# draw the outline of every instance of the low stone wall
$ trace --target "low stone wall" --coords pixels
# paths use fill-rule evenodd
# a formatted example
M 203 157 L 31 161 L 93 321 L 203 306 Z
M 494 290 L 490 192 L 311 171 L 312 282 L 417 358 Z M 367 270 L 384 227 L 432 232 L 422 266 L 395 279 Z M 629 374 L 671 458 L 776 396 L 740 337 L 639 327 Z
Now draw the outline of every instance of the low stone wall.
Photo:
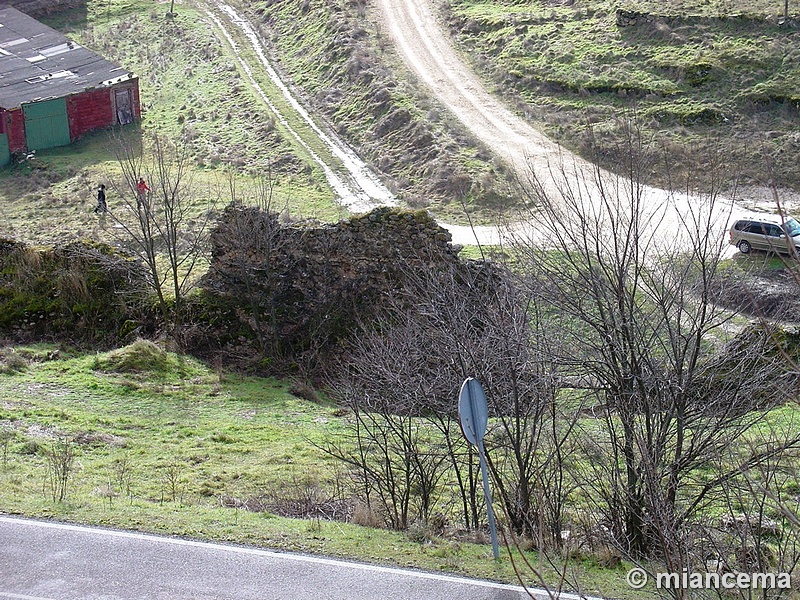
M 695 25 L 713 23 L 718 23 L 726 21 L 743 22 L 766 22 L 766 18 L 760 15 L 752 15 L 737 13 L 715 16 L 691 15 L 663 15 L 620 9 L 616 9 L 616 26 L 621 27 L 632 27 L 649 24 L 660 23 L 671 25 L 679 24 L 688 25 Z

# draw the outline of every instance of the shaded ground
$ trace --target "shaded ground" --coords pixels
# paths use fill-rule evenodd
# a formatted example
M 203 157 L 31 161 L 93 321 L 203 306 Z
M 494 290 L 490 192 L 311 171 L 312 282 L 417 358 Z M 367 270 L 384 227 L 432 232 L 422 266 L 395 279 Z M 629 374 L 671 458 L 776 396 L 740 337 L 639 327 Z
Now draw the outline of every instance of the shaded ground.
M 797 267 L 788 261 L 784 267 L 758 269 L 758 260 L 777 262 L 781 260 L 761 253 L 754 253 L 747 257 L 740 257 L 740 261 L 749 261 L 752 267 L 749 272 L 741 272 L 737 271 L 721 281 L 725 288 L 725 292 L 720 298 L 720 304 L 729 308 L 759 317 L 792 322 L 800 322 L 800 280 L 798 276 Z

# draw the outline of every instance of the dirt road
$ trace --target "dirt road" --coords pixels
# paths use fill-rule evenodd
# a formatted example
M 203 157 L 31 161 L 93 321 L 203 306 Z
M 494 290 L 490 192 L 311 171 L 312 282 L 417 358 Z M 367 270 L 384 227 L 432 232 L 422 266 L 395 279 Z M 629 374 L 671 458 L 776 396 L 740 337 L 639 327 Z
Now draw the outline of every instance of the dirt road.
M 566 158 L 580 168 L 589 167 L 584 161 L 565 152 L 557 145 L 489 94 L 468 66 L 464 63 L 451 46 L 448 32 L 444 31 L 433 12 L 431 0 L 375 0 L 382 15 L 383 27 L 408 65 L 439 101 L 454 113 L 463 124 L 496 155 L 501 158 L 524 177 L 530 167 L 538 173 L 547 173 L 549 164 L 556 165 Z
M 403 59 L 436 98 L 497 156 L 503 160 L 524 180 L 534 171 L 548 192 L 564 183 L 559 170 L 570 173 L 570 187 L 578 180 L 586 202 L 594 204 L 601 195 L 593 178 L 582 174 L 596 175 L 592 165 L 561 148 L 489 94 L 475 75 L 451 46 L 449 35 L 440 25 L 432 8 L 433 0 L 375 0 L 383 26 Z M 269 63 L 264 44 L 247 18 L 222 0 L 201 0 L 206 12 L 231 49 L 236 60 L 253 88 L 324 172 L 339 202 L 352 212 L 363 212 L 376 206 L 396 204 L 396 199 L 356 154 L 329 127 L 324 131 L 298 101 Z M 652 188 L 646 188 L 646 205 L 663 214 L 651 220 L 664 226 L 673 221 L 677 230 L 680 221 L 697 199 Z M 506 227 L 481 226 L 473 228 L 439 223 L 451 232 L 454 243 L 491 245 L 499 243 L 508 232 Z M 292 128 L 252 75 L 257 70 L 265 73 L 288 102 L 288 110 L 302 116 L 301 128 Z M 249 59 L 239 52 L 239 43 L 250 47 L 257 60 Z M 742 212 L 731 201 L 720 212 Z M 310 147 L 327 147 L 326 158 L 317 155 Z M 531 228 L 520 223 L 513 228 L 533 233 Z M 600 173 L 611 182 L 616 178 L 609 173 Z M 727 221 L 727 214 L 720 225 Z
M 581 203 L 588 214 L 594 214 L 599 226 L 608 215 L 600 200 L 602 195 L 596 178 L 602 179 L 604 187 L 610 186 L 624 193 L 627 186 L 624 181 L 608 172 L 597 170 L 594 166 L 560 147 L 488 93 L 476 76 L 460 57 L 451 45 L 449 33 L 440 25 L 433 8 L 434 0 L 374 0 L 382 18 L 382 26 L 406 63 L 437 99 L 455 115 L 461 122 L 497 156 L 504 160 L 523 182 L 534 172 L 546 191 L 551 192 L 567 183 L 572 190 L 580 189 Z M 699 195 L 676 193 L 646 186 L 638 189 L 642 194 L 643 204 L 651 214 L 646 220 L 672 233 L 679 231 L 689 233 L 686 224 L 692 221 L 690 214 L 705 210 L 709 200 Z M 743 214 L 746 210 L 732 199 L 717 198 L 711 213 L 719 226 L 719 235 L 724 235 L 729 219 Z
M 496 155 L 504 160 L 525 179 L 531 168 L 539 177 L 547 178 L 551 167 L 566 164 L 570 170 L 584 171 L 590 164 L 561 148 L 487 92 L 479 80 L 451 46 L 450 35 L 440 23 L 434 11 L 435 0 L 374 0 L 382 17 L 383 28 L 389 35 L 403 59 L 440 102 L 454 113 L 461 122 Z M 749 186 L 737 190 L 735 201 L 728 200 L 734 214 L 749 210 L 776 212 L 773 190 L 766 187 Z M 793 211 L 800 211 L 800 193 L 781 188 L 778 192 L 784 208 Z M 650 188 L 648 192 L 654 200 L 664 200 L 668 194 L 662 190 Z
M 331 131 L 325 132 L 282 80 L 269 61 L 265 45 L 258 35 L 253 24 L 230 5 L 220 0 L 208 0 L 202 5 L 207 14 L 231 49 L 233 57 L 239 65 L 249 84 L 278 120 L 324 173 L 328 183 L 342 205 L 352 212 L 365 212 L 377 206 L 396 205 L 397 201 L 389 190 L 348 145 Z M 290 110 L 299 115 L 300 121 L 293 127 L 257 81 L 253 71 L 263 71 L 286 101 Z M 250 48 L 256 60 L 248 59 L 240 52 L 237 37 Z M 323 157 L 313 150 L 311 144 L 317 141 L 328 150 L 328 157 Z

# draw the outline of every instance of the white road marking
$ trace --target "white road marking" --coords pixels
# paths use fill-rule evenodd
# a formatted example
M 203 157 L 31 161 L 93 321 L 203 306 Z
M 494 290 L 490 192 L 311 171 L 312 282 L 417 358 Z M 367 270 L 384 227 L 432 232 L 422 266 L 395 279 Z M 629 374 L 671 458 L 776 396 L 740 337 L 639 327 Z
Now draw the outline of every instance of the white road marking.
M 481 580 L 389 567 L 351 562 L 329 558 L 278 552 L 260 549 L 162 536 L 135 532 L 114 530 L 63 523 L 25 519 L 0 515 L 0 523 L 7 523 L 71 531 L 83 533 L 169 544 L 274 558 L 284 560 L 326 565 L 382 573 L 475 586 L 494 589 L 515 591 L 519 593 L 526 593 L 523 587 Z M 553 594 L 559 598 L 565 600 L 600 600 L 569 593 Z M 546 590 L 528 588 L 529 593 L 547 598 L 551 597 Z M 26 600 L 55 600 L 17 595 L 6 596 Z M 4 594 L 0 592 L 0 598 Z

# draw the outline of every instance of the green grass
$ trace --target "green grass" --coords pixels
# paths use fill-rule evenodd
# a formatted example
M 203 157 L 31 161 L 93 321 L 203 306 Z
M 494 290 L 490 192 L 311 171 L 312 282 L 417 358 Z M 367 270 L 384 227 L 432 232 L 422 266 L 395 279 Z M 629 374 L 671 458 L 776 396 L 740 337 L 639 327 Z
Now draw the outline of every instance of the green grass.
M 246 172 L 265 169 L 272 165 L 277 174 L 287 176 L 300 173 L 307 166 L 290 137 L 280 130 L 274 119 L 256 98 L 248 83 L 229 58 L 229 51 L 217 37 L 208 35 L 213 26 L 204 13 L 185 6 L 175 18 L 167 19 L 162 11 L 149 4 L 139 4 L 139 10 L 129 10 L 117 20 L 98 19 L 75 34 L 81 42 L 139 74 L 145 111 L 142 127 L 179 140 L 191 147 L 198 167 L 232 166 Z
M 779 24 L 784 4 L 769 2 L 677 2 L 666 5 L 642 0 L 630 0 L 619 6 L 602 0 L 573 3 L 487 2 L 483 0 L 451 0 L 447 20 L 457 40 L 475 66 L 500 89 L 543 124 L 549 135 L 576 151 L 588 153 L 592 130 L 604 165 L 612 170 L 621 159 L 613 147 L 625 136 L 620 117 L 636 115 L 643 134 L 670 153 L 672 177 L 690 175 L 702 184 L 708 183 L 701 166 L 715 147 L 720 147 L 745 180 L 764 181 L 768 160 L 780 185 L 797 190 L 800 184 L 795 165 L 798 148 L 793 138 L 800 99 L 797 86 L 800 63 L 797 26 Z M 632 26 L 618 26 L 615 13 L 618 8 L 654 16 L 656 20 Z M 655 184 L 667 184 L 667 168 L 662 166 L 648 175 Z M 792 17 L 797 17 L 797 6 L 790 6 Z
M 33 443 L 47 445 L 58 434 L 98 439 L 82 448 L 82 473 L 76 483 L 78 494 L 103 483 L 115 461 L 127 456 L 142 481 L 135 496 L 157 500 L 164 492 L 157 476 L 166 464 L 176 461 L 185 471 L 185 502 L 192 504 L 202 500 L 201 488 L 209 486 L 222 488 L 231 496 L 257 495 L 263 487 L 291 480 L 302 475 L 317 476 L 303 467 L 293 467 L 293 456 L 304 457 L 309 451 L 308 440 L 324 434 L 323 421 L 335 428 L 335 421 L 325 418 L 333 409 L 306 403 L 286 393 L 286 385 L 276 381 L 231 377 L 220 382 L 218 375 L 193 359 L 167 353 L 144 340 L 110 353 L 34 363 L 26 370 L 9 375 L 3 380 L 3 415 L 17 433 L 16 450 Z M 26 434 L 34 423 L 46 433 L 39 441 Z M 224 459 L 228 452 L 240 458 L 233 472 Z
M 341 433 L 345 417 L 335 406 L 303 400 L 291 395 L 285 382 L 220 373 L 193 359 L 169 353 L 149 342 L 141 341 L 109 353 L 83 354 L 45 345 L 0 350 L 0 363 L 16 365 L 0 374 L 0 512 L 329 555 L 391 565 L 408 566 L 517 583 L 507 552 L 498 564 L 491 559 L 491 546 L 452 538 L 422 537 L 327 520 L 286 518 L 266 509 L 255 513 L 241 508 L 245 503 L 306 493 L 310 489 L 331 490 L 340 474 L 338 465 L 316 447 Z M 75 459 L 65 501 L 54 501 L 49 488 L 47 454 L 63 436 L 74 439 Z M 626 597 L 622 567 L 604 570 L 590 560 L 570 562 L 570 572 L 584 581 L 592 581 L 590 592 Z M 549 581 L 557 580 L 551 568 L 543 568 Z M 537 555 L 527 552 L 527 560 L 537 563 Z
M 224 206 L 230 176 L 239 180 L 239 190 L 252 186 L 256 178 L 269 178 L 274 185 L 273 204 L 293 216 L 336 220 L 344 215 L 327 186 L 323 174 L 256 96 L 230 58 L 229 51 L 216 37 L 208 35 L 211 24 L 203 14 L 183 5 L 177 18 L 167 21 L 161 6 L 139 0 L 113 0 L 109 2 L 89 2 L 87 14 L 77 11 L 55 16 L 47 23 L 59 27 L 80 43 L 139 74 L 143 113 L 141 125 L 125 127 L 119 134 L 124 143 L 135 147 L 155 131 L 189 148 L 195 181 L 201 196 L 211 194 Z M 109 188 L 108 202 L 111 210 L 120 203 L 111 191 L 120 178 L 114 147 L 118 143 L 116 134 L 101 132 L 86 136 L 70 146 L 37 152 L 35 159 L 0 169 L 0 234 L 35 243 L 54 243 L 82 237 L 108 241 L 113 237 L 93 213 L 96 186 L 104 181 Z M 198 210 L 206 205 L 203 198 Z
M 293 396 L 287 382 L 226 373 L 187 356 L 177 355 L 143 339 L 128 346 L 105 353 L 89 354 L 45 344 L 0 349 L 0 512 L 288 550 L 492 579 L 517 584 L 512 556 L 527 585 L 540 585 L 524 558 L 552 585 L 559 580 L 552 565 L 534 551 L 501 548 L 501 561 L 494 562 L 489 542 L 458 534 L 436 535 L 413 526 L 406 534 L 317 518 L 299 519 L 280 515 L 281 502 L 298 502 L 310 498 L 348 501 L 347 478 L 340 464 L 318 448 L 344 434 L 348 414 L 322 399 L 315 403 Z M 581 587 L 582 593 L 629 599 L 643 597 L 651 592 L 633 592 L 624 581 L 630 565 L 602 552 L 579 551 L 564 564 L 569 588 Z M 48 457 L 63 439 L 71 439 L 75 457 L 64 501 L 53 499 Z M 796 431 L 796 407 L 787 405 L 772 411 L 759 427 L 771 432 Z M 586 419 L 583 425 L 588 435 L 604 436 L 595 420 Z

